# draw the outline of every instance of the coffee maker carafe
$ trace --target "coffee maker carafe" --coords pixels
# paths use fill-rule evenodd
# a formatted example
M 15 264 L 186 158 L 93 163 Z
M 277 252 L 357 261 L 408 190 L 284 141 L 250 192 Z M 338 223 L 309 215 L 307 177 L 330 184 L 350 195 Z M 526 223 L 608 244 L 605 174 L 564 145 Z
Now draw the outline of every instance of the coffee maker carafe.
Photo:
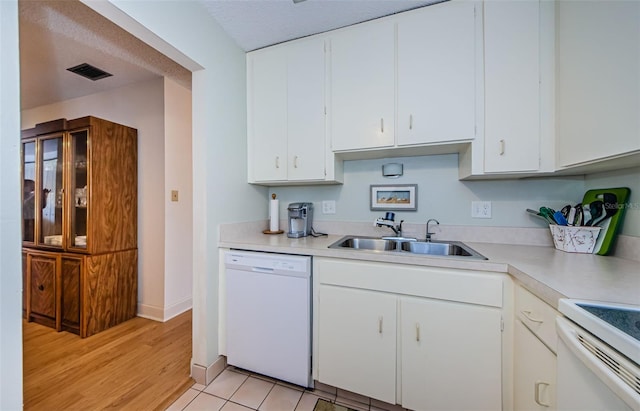
M 313 203 L 301 202 L 299 203 L 290 203 L 288 207 L 288 215 L 289 229 L 287 235 L 290 238 L 294 238 L 305 237 L 311 234 L 313 214 Z

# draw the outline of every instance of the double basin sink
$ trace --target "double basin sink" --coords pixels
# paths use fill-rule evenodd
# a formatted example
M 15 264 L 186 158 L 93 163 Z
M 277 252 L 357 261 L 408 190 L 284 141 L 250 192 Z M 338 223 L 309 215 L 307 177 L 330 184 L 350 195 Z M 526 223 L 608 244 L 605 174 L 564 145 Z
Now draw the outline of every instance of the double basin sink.
M 449 241 L 445 242 L 439 241 L 430 242 L 418 241 L 412 238 L 396 237 L 385 237 L 381 238 L 352 236 L 346 236 L 329 246 L 329 248 L 336 249 L 347 249 L 377 251 L 385 251 L 403 253 L 414 255 L 443 256 L 459 257 L 486 260 L 486 258 L 471 248 L 461 242 Z

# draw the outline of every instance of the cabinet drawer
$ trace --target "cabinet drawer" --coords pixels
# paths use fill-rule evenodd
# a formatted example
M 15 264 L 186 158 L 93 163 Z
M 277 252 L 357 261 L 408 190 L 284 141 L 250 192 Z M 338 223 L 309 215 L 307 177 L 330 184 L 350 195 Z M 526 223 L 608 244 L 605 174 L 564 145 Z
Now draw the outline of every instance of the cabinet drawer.
M 504 274 L 465 270 L 373 262 L 368 262 L 327 258 L 314 258 L 314 273 L 319 283 L 379 291 L 419 297 L 432 298 L 501 308 L 503 305 L 503 283 L 506 278 Z
M 516 314 L 519 320 L 545 343 L 554 353 L 556 353 L 557 339 L 555 328 L 555 319 L 559 314 L 556 310 L 522 287 L 517 285 L 515 302 Z

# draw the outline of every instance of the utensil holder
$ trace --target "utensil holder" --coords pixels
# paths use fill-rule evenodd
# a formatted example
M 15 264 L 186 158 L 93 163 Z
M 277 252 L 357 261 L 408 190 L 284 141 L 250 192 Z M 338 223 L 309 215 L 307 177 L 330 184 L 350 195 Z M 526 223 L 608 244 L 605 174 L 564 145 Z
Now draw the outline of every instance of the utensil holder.
M 601 228 L 599 227 L 577 226 L 571 226 L 549 225 L 555 248 L 562 251 L 573 253 L 593 253 Z

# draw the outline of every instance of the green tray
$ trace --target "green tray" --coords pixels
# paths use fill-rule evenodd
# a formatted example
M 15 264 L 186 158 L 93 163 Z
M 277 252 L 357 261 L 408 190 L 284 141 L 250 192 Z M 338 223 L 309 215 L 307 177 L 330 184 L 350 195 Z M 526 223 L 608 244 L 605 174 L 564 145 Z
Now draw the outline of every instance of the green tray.
M 588 190 L 584 195 L 582 202 L 583 206 L 597 200 L 604 201 L 604 194 L 609 193 L 615 195 L 617 200 L 617 205 L 609 205 L 616 207 L 616 213 L 597 225 L 602 228 L 594 249 L 593 253 L 600 255 L 607 255 L 612 251 L 616 236 L 622 225 L 627 203 L 630 193 L 630 189 L 625 187 L 620 188 L 598 189 Z

